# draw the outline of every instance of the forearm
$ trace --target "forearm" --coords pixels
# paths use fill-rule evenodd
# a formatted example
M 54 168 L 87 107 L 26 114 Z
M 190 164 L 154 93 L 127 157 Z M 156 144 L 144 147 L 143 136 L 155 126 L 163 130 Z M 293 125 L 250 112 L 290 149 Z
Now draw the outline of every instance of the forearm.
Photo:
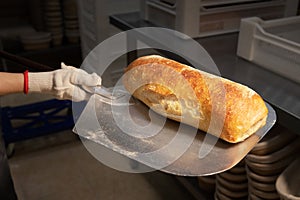
M 3 95 L 13 93 L 18 93 L 23 92 L 24 88 L 24 75 L 21 73 L 10 73 L 0 72 L 0 95 Z
M 28 73 L 28 71 L 24 72 L 24 74 L 20 73 L 10 73 L 0 72 L 0 95 L 24 92 L 25 94 L 30 93 L 38 93 L 49 94 L 54 96 L 59 99 L 67 99 L 72 100 L 76 102 L 86 100 L 93 94 L 93 88 L 97 86 L 101 86 L 102 78 L 95 73 L 89 74 L 85 71 L 71 66 L 68 66 L 62 63 L 62 68 L 51 72 L 46 72 Z

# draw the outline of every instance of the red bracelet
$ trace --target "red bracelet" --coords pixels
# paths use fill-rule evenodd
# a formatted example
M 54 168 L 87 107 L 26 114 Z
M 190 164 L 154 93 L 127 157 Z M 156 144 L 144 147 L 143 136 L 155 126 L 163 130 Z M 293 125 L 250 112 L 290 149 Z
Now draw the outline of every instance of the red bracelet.
M 24 75 L 24 92 L 23 90 L 24 94 L 28 94 L 29 87 L 28 84 L 28 70 L 27 70 L 23 73 Z

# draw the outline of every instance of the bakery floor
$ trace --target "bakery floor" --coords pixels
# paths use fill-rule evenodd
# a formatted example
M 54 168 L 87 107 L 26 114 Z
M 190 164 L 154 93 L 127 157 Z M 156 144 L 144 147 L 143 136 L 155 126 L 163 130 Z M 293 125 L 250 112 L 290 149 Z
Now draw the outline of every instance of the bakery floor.
M 175 200 L 190 199 L 194 199 L 186 190 L 174 177 L 157 171 L 141 174 L 134 174 L 117 171 L 106 166 L 94 158 L 85 148 L 75 134 L 70 131 L 65 131 L 53 134 L 47 136 L 21 142 L 15 144 L 13 156 L 9 159 L 9 163 L 15 187 L 19 200 L 81 200 L 97 200 L 101 199 L 110 200 L 117 200 L 122 199 L 127 200 L 137 199 L 150 200 L 171 199 Z

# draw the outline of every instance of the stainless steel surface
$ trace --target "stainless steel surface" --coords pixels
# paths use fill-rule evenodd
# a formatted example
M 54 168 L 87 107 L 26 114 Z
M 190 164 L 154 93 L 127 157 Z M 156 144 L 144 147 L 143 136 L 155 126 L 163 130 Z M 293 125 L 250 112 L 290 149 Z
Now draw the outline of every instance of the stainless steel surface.
M 236 144 L 231 144 L 219 139 L 216 144 L 203 143 L 205 137 L 215 138 L 215 137 L 196 129 L 165 118 L 155 113 L 150 111 L 148 107 L 136 100 L 136 103 L 127 107 L 133 124 L 129 123 L 129 117 L 126 116 L 126 107 L 124 112 L 120 106 L 112 106 L 99 100 L 99 95 L 93 95 L 89 101 L 75 125 L 74 132 L 87 139 L 95 142 L 132 159 L 158 170 L 177 175 L 188 176 L 201 176 L 215 174 L 230 169 L 246 156 L 247 154 L 254 146 L 269 130 L 274 124 L 276 120 L 276 115 L 271 106 L 267 104 L 269 113 L 266 125 L 259 130 L 253 135 L 243 142 Z M 199 159 L 199 151 L 203 145 L 212 150 L 204 157 Z M 160 128 L 155 135 L 149 135 L 147 127 L 149 124 Z M 123 131 L 124 129 L 137 133 L 136 137 Z M 179 155 L 177 150 L 184 149 L 187 142 L 189 147 Z M 174 147 L 165 151 L 159 151 L 171 144 Z M 133 128 L 137 123 L 145 132 Z M 160 152 L 157 154 L 151 154 L 154 152 Z M 150 132 L 155 131 L 151 128 Z
M 114 100 L 123 96 L 122 94 L 115 95 L 114 96 L 113 91 L 109 90 L 108 88 L 102 87 L 94 87 L 94 93 L 99 95 L 110 100 Z
M 98 99 L 105 103 L 112 105 L 118 106 L 123 105 L 129 105 L 134 104 L 134 100 L 129 98 L 132 96 L 123 88 L 119 87 L 115 88 L 108 88 L 101 86 L 98 87 L 94 87 L 93 89 L 95 94 L 99 95 L 99 97 Z

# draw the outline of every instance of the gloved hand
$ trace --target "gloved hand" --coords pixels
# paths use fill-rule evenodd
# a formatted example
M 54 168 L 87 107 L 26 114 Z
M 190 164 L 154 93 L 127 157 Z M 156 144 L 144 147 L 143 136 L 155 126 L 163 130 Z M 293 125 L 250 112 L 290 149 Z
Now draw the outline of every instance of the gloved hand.
M 95 73 L 89 74 L 85 71 L 71 66 L 68 66 L 61 62 L 61 69 L 49 72 L 28 73 L 28 92 L 33 94 L 33 92 L 50 94 L 54 96 L 59 99 L 67 99 L 72 100 L 77 102 L 81 101 L 86 100 L 91 96 L 92 91 L 92 87 L 99 86 L 101 85 L 101 78 Z

